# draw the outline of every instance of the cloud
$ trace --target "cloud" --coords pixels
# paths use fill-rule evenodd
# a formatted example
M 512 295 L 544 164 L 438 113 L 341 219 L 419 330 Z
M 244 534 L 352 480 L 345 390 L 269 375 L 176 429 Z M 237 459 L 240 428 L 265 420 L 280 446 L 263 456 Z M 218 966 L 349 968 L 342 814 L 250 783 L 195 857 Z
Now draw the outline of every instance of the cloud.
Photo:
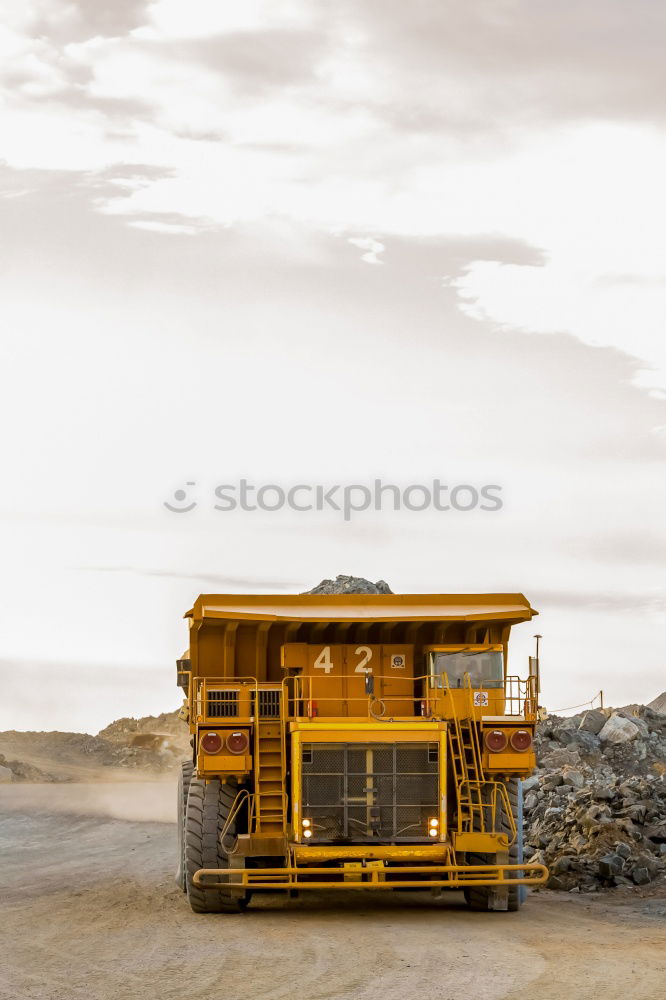
M 149 15 L 150 0 L 115 0 L 111 3 L 95 0 L 34 0 L 25 4 L 26 10 L 33 14 L 28 28 L 33 36 L 47 38 L 55 44 L 62 45 L 95 37 L 122 37 L 144 24 Z
M 111 660 L 105 663 L 97 663 L 71 657 L 58 661 L 45 657 L 31 660 L 20 657 L 0 659 L 0 668 L 5 684 L 4 696 L 0 705 L 0 731 L 67 731 L 96 732 L 117 718 L 130 716 L 135 718 L 164 711 L 173 711 L 182 700 L 182 694 L 176 686 L 176 659 L 186 641 L 185 635 L 180 648 L 176 647 L 168 660 L 152 664 L 136 663 L 120 664 Z M 34 695 L 28 700 L 21 693 L 30 687 Z
M 384 244 L 377 240 L 371 237 L 349 237 L 349 243 L 364 251 L 360 258 L 367 263 L 374 264 L 381 264 L 383 262 L 380 256 L 386 248 Z
M 172 57 L 191 64 L 194 68 L 203 66 L 213 70 L 223 78 L 231 81 L 238 93 L 260 97 L 279 88 L 318 82 L 316 76 L 317 66 L 325 54 L 329 41 L 323 33 L 307 30 L 295 30 L 276 29 L 224 33 L 209 37 L 170 43 L 162 50 Z
M 176 213 L 142 213 L 140 218 L 129 220 L 130 226 L 148 231 L 172 235 L 195 235 L 201 232 L 203 220 L 193 219 L 187 216 Z
M 544 590 L 536 587 L 531 594 L 532 604 L 538 608 L 546 607 L 551 611 L 555 609 L 612 612 L 643 615 L 648 614 L 654 615 L 666 612 L 666 595 L 662 592 L 597 592 Z
M 626 531 L 611 535 L 603 535 L 595 537 L 582 537 L 575 540 L 568 546 L 570 551 L 578 552 L 598 561 L 614 564 L 619 567 L 626 565 L 662 567 L 666 561 L 666 538 L 655 534 L 645 535 L 636 530 L 632 532 Z
M 663 408 L 642 368 L 662 369 L 666 249 L 663 31 L 666 11 L 653 2 L 512 0 L 399 4 L 393 0 L 321 3 L 273 0 L 119 3 L 10 0 L 0 39 L 4 88 L 0 293 L 10 336 L 3 345 L 3 424 L 16 430 L 3 441 L 4 492 L 3 652 L 17 657 L 71 647 L 71 607 L 86 608 L 75 631 L 79 659 L 167 663 L 183 645 L 181 614 L 199 589 L 279 587 L 285 566 L 299 588 L 362 560 L 368 577 L 390 579 L 396 589 L 523 589 L 540 597 L 553 654 L 573 678 L 597 658 L 623 676 L 636 648 L 660 670 L 661 635 L 655 622 L 663 500 Z M 441 477 L 504 483 L 502 520 L 366 515 L 346 527 L 335 520 L 227 519 L 201 509 L 186 523 L 163 512 L 165 490 L 193 478 L 201 489 L 244 475 L 295 482 Z
M 0 171 L 0 187 L 13 196 L 0 201 L 5 267 L 2 291 L 7 318 L 13 313 L 24 331 L 32 314 L 36 330 L 41 328 L 40 302 L 49 300 L 52 322 L 62 323 L 64 341 L 83 365 L 96 342 L 109 359 L 105 372 L 116 380 L 102 390 L 113 408 L 112 385 L 129 386 L 147 364 L 169 441 L 197 448 L 198 426 L 163 412 L 177 401 L 207 427 L 216 425 L 221 373 L 233 367 L 236 375 L 223 394 L 229 405 L 248 408 L 242 381 L 252 369 L 260 380 L 263 406 L 275 407 L 285 425 L 280 445 L 287 450 L 296 425 L 300 440 L 310 442 L 312 428 L 298 421 L 304 406 L 320 407 L 322 390 L 352 394 L 355 407 L 337 409 L 325 445 L 304 447 L 308 470 L 315 455 L 329 450 L 353 469 L 380 474 L 393 466 L 385 447 L 391 439 L 397 455 L 441 455 L 452 461 L 484 454 L 496 455 L 499 467 L 527 455 L 565 470 L 568 462 L 621 464 L 628 468 L 661 459 L 664 440 L 651 429 L 665 423 L 662 404 L 629 384 L 637 364 L 624 352 L 591 347 L 564 333 L 533 334 L 461 317 L 454 281 L 478 258 L 537 270 L 543 255 L 526 242 L 494 235 L 429 237 L 381 236 L 383 265 L 370 268 L 344 232 L 327 235 L 314 226 L 274 219 L 226 228 L 197 226 L 192 237 L 125 228 L 123 216 L 92 213 L 91 200 L 108 202 L 114 192 L 148 187 L 169 172 L 140 162 L 78 173 L 9 170 Z M 373 420 L 381 412 L 381 427 L 370 426 L 376 452 L 361 460 L 353 429 L 360 413 Z M 181 383 L 189 345 L 210 358 L 199 374 L 200 389 L 186 392 Z M 135 219 L 178 229 L 194 221 L 186 213 L 137 213 Z M 285 368 L 279 385 L 256 363 L 256 352 L 270 358 L 277 350 Z M 90 393 L 92 406 L 101 388 L 89 378 L 79 385 L 73 369 L 63 373 L 71 394 Z M 415 446 L 410 422 L 403 419 L 404 407 L 421 426 Z M 34 373 L 45 399 L 58 387 Z M 636 482 L 624 471 L 620 486 L 636 491 Z M 51 402 L 63 415 L 62 385 Z M 137 366 L 127 369 L 122 351 L 131 350 Z M 275 450 L 260 443 L 261 465 Z M 126 426 L 122 409 L 117 409 L 118 433 Z M 236 455 L 236 439 L 226 443 L 227 454 Z M 322 350 L 327 358 L 325 370 L 316 366 Z M 137 415 L 148 430 L 151 413 Z M 358 229 L 351 238 L 369 238 Z M 252 411 L 245 429 L 255 426 Z M 89 321 L 97 334 L 90 340 Z
M 93 196 L 96 209 L 124 217 L 130 225 L 167 236 L 187 236 L 216 227 L 249 226 L 279 218 L 305 228 L 347 233 L 349 239 L 368 241 L 363 262 L 376 264 L 399 252 L 400 239 L 464 239 L 484 245 L 492 238 L 528 248 L 521 260 L 479 256 L 455 274 L 462 309 L 502 330 L 516 327 L 535 333 L 571 333 L 588 344 L 613 347 L 637 356 L 633 379 L 652 392 L 662 386 L 666 367 L 660 318 L 666 310 L 666 222 L 661 195 L 666 164 L 661 102 L 665 73 L 660 46 L 666 15 L 656 4 L 512 2 L 402 6 L 396 2 L 328 5 L 252 3 L 240 13 L 205 2 L 186 18 L 175 3 L 122 4 L 110 14 L 103 5 L 65 5 L 49 0 L 23 14 L 17 6 L 7 31 L 5 69 L 8 104 L 3 133 L 8 162 L 21 169 L 71 170 L 73 185 L 81 174 L 107 171 L 108 186 Z M 109 176 L 113 163 L 142 162 L 154 171 L 138 185 Z
M 241 4 L 221 4 L 216 0 L 197 0 L 196 10 L 185 9 L 179 0 L 155 0 L 150 5 L 146 26 L 140 33 L 142 37 L 166 39 L 181 38 L 206 38 L 224 33 L 259 31 L 270 29 L 306 28 L 317 16 L 318 7 L 307 0 L 246 0 Z
M 229 576 L 199 572 L 185 572 L 127 566 L 85 566 L 79 568 L 85 572 L 102 573 L 116 573 L 148 577 L 159 577 L 175 580 L 190 580 L 202 585 L 215 587 L 219 593 L 249 593 L 292 592 L 300 585 L 292 580 L 280 580 L 243 576 Z
M 335 11 L 357 29 L 357 49 L 368 59 L 373 77 L 380 73 L 382 87 L 394 100 L 384 102 L 391 121 L 407 130 L 447 128 L 457 122 L 461 129 L 493 130 L 500 123 L 539 125 L 546 119 L 573 120 L 642 120 L 649 123 L 663 117 L 666 71 L 662 54 L 666 17 L 663 7 L 646 0 L 628 6 L 620 0 L 563 0 L 555 5 L 547 0 L 472 0 L 464 5 L 448 0 L 435 4 L 423 2 L 405 5 L 395 0 L 367 0 L 360 4 L 347 1 Z
M 449 235 L 404 237 L 391 234 L 384 237 L 386 243 L 383 253 L 383 259 L 395 269 L 413 277 L 443 279 L 450 280 L 468 273 L 470 263 L 478 261 L 492 261 L 503 265 L 542 266 L 545 262 L 543 250 L 522 240 L 490 232 L 480 232 L 473 235 L 453 233 Z

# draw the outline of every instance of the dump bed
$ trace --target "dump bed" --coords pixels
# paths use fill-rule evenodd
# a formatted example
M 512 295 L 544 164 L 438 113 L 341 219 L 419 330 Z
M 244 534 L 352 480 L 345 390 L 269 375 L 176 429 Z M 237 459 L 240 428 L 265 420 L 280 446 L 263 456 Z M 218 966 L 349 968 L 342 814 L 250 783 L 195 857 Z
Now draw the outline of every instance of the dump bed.
M 190 623 L 190 666 L 193 676 L 252 676 L 260 680 L 279 680 L 281 676 L 281 650 L 285 643 L 386 643 L 411 645 L 417 652 L 425 646 L 440 643 L 496 643 L 506 647 L 511 626 L 530 619 L 537 613 L 521 593 L 500 594 L 316 595 L 201 595 L 186 616 Z

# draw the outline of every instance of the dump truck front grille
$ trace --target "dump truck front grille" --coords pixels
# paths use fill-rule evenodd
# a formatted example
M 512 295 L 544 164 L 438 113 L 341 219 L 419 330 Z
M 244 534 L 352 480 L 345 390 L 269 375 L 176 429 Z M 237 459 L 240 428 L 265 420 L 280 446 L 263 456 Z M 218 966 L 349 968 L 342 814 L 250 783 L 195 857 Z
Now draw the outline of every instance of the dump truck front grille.
M 220 718 L 237 717 L 239 712 L 238 702 L 239 696 L 239 690 L 208 689 L 207 694 L 207 716 L 210 718 Z
M 428 819 L 439 815 L 439 744 L 416 743 L 378 744 L 331 744 L 309 743 L 302 746 L 302 817 L 311 819 L 313 835 L 308 842 L 343 843 L 428 841 Z

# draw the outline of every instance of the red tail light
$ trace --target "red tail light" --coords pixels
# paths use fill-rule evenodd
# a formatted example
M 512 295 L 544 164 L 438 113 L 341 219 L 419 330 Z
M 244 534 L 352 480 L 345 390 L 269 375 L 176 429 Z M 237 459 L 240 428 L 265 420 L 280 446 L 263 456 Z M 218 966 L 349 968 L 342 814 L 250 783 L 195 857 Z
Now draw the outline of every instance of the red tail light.
M 511 735 L 510 742 L 513 749 L 518 752 L 525 752 L 532 746 L 532 736 L 530 732 L 524 729 L 517 729 Z
M 202 749 L 207 753 L 214 754 L 221 751 L 223 744 L 223 740 L 220 734 L 216 732 L 209 732 L 202 736 L 200 741 Z
M 227 750 L 233 754 L 244 754 L 247 750 L 249 746 L 249 739 L 246 733 L 241 731 L 233 731 L 227 737 L 226 742 Z
M 495 729 L 485 731 L 484 736 L 484 742 L 487 749 L 492 752 L 500 752 L 506 749 L 508 741 L 506 734 L 501 730 Z

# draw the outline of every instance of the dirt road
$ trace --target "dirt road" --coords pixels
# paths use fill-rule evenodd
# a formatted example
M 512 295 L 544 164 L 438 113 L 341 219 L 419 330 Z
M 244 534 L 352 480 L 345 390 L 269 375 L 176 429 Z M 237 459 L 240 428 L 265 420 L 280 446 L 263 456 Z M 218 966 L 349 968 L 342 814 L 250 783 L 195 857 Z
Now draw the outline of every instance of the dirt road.
M 572 1000 L 656 1000 L 664 996 L 666 899 L 657 897 L 579 897 L 549 893 L 532 894 L 526 907 L 517 914 L 470 914 L 457 893 L 437 901 L 425 894 L 315 895 L 288 901 L 276 896 L 255 899 L 245 915 L 196 917 L 173 882 L 175 824 L 144 821 L 147 808 L 165 821 L 171 813 L 171 788 L 148 783 L 139 795 L 135 785 L 95 788 L 88 786 L 11 786 L 0 788 L 0 856 L 2 860 L 0 963 L 1 1000 L 199 1000 L 292 1000 L 339 1000 L 500 1000 Z

